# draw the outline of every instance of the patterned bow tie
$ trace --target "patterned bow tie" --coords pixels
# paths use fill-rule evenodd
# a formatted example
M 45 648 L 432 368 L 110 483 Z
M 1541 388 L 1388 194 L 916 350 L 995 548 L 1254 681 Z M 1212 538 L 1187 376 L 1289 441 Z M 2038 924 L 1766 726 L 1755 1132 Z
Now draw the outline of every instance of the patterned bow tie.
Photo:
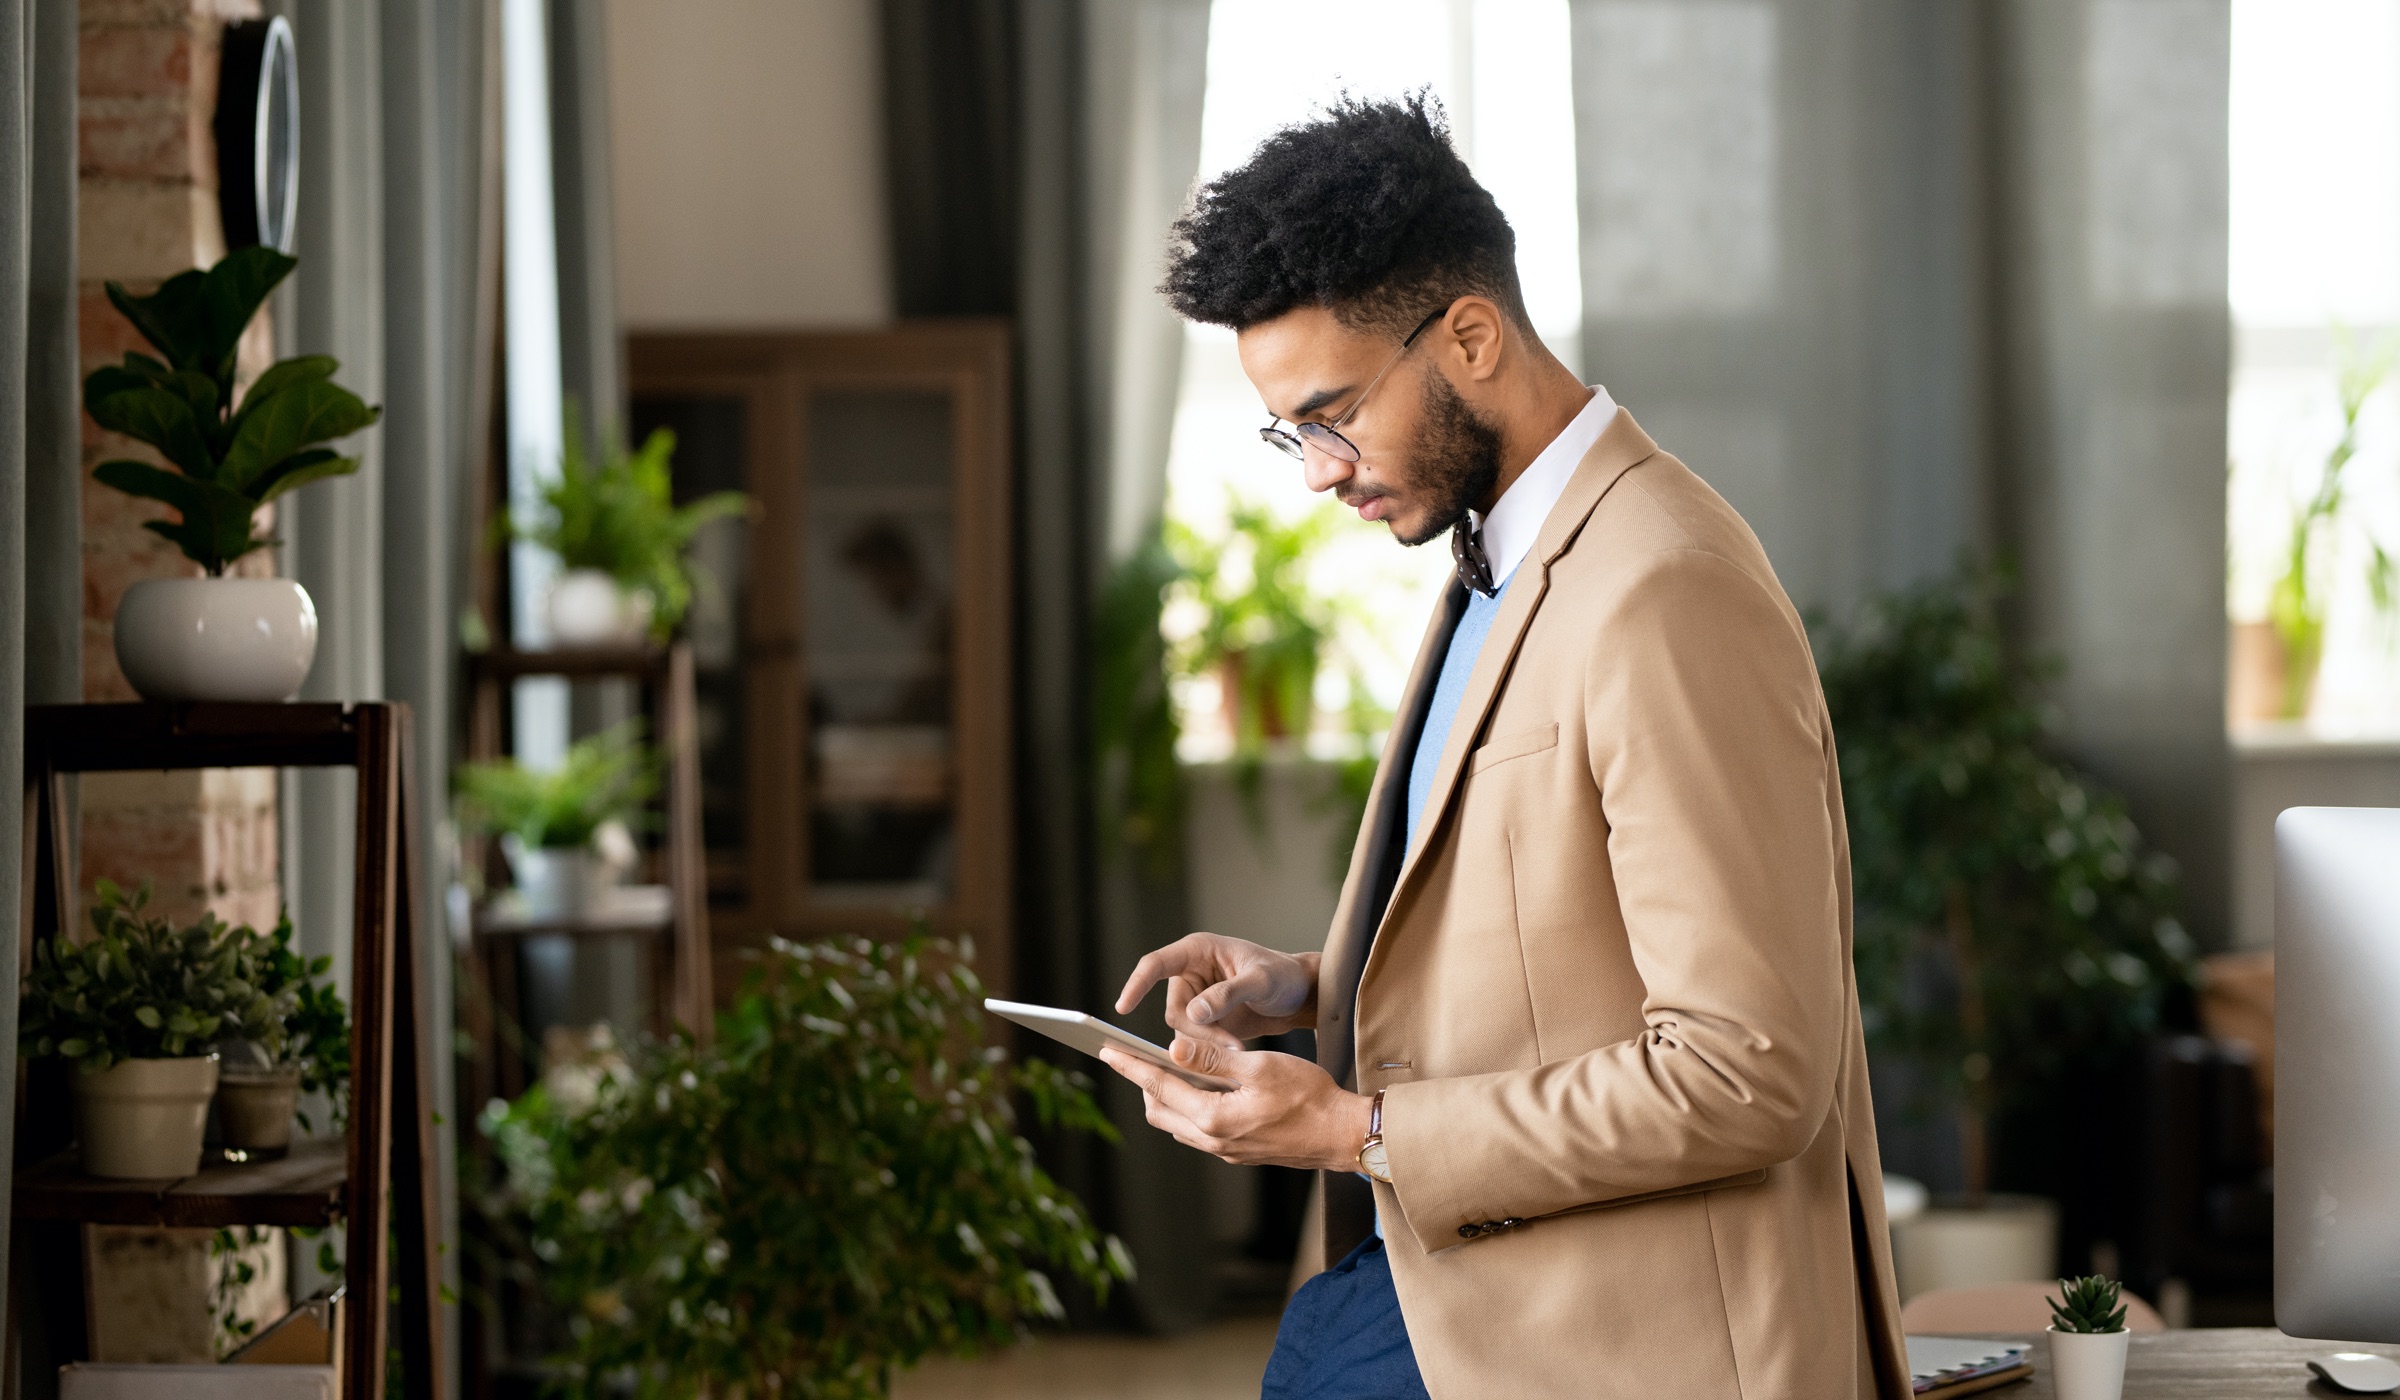
M 1464 586 L 1486 597 L 1496 596 L 1498 590 L 1480 532 L 1474 529 L 1467 519 L 1462 518 L 1451 530 L 1451 543 L 1459 579 Z

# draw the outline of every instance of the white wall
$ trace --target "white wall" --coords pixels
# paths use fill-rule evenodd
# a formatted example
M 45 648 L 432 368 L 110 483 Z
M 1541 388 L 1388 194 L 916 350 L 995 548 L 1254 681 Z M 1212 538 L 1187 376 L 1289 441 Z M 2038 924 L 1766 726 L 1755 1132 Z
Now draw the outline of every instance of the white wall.
M 888 320 L 890 303 L 882 157 L 879 28 L 875 0 L 607 0 L 619 312 L 627 329 L 858 325 Z

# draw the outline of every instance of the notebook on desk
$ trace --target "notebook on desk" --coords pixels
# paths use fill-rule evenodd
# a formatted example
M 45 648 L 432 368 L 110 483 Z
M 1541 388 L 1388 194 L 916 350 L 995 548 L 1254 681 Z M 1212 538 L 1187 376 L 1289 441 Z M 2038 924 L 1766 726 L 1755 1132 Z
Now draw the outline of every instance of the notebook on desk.
M 2017 1381 L 2033 1374 L 2024 1343 L 1958 1338 L 1908 1336 L 1905 1340 L 1914 1393 L 1929 1400 L 1949 1400 Z

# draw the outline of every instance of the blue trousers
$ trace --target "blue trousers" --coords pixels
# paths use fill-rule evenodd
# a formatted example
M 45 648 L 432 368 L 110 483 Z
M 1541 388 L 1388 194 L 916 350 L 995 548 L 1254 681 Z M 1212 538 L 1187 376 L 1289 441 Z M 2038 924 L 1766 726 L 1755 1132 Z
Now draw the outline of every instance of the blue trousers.
M 1370 1237 L 1332 1268 L 1305 1283 L 1286 1307 L 1264 1378 L 1261 1400 L 1428 1400 L 1398 1303 L 1382 1239 Z

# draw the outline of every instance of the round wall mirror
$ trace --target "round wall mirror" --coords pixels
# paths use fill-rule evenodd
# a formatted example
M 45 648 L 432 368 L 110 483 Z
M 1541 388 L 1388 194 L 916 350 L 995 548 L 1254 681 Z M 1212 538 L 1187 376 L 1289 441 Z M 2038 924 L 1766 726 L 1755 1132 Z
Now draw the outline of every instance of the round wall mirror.
M 218 166 L 218 190 L 225 241 L 229 250 L 260 243 L 288 254 L 293 248 L 298 176 L 298 99 L 293 30 L 284 18 L 227 23 L 222 37 L 218 101 L 214 121 Z

